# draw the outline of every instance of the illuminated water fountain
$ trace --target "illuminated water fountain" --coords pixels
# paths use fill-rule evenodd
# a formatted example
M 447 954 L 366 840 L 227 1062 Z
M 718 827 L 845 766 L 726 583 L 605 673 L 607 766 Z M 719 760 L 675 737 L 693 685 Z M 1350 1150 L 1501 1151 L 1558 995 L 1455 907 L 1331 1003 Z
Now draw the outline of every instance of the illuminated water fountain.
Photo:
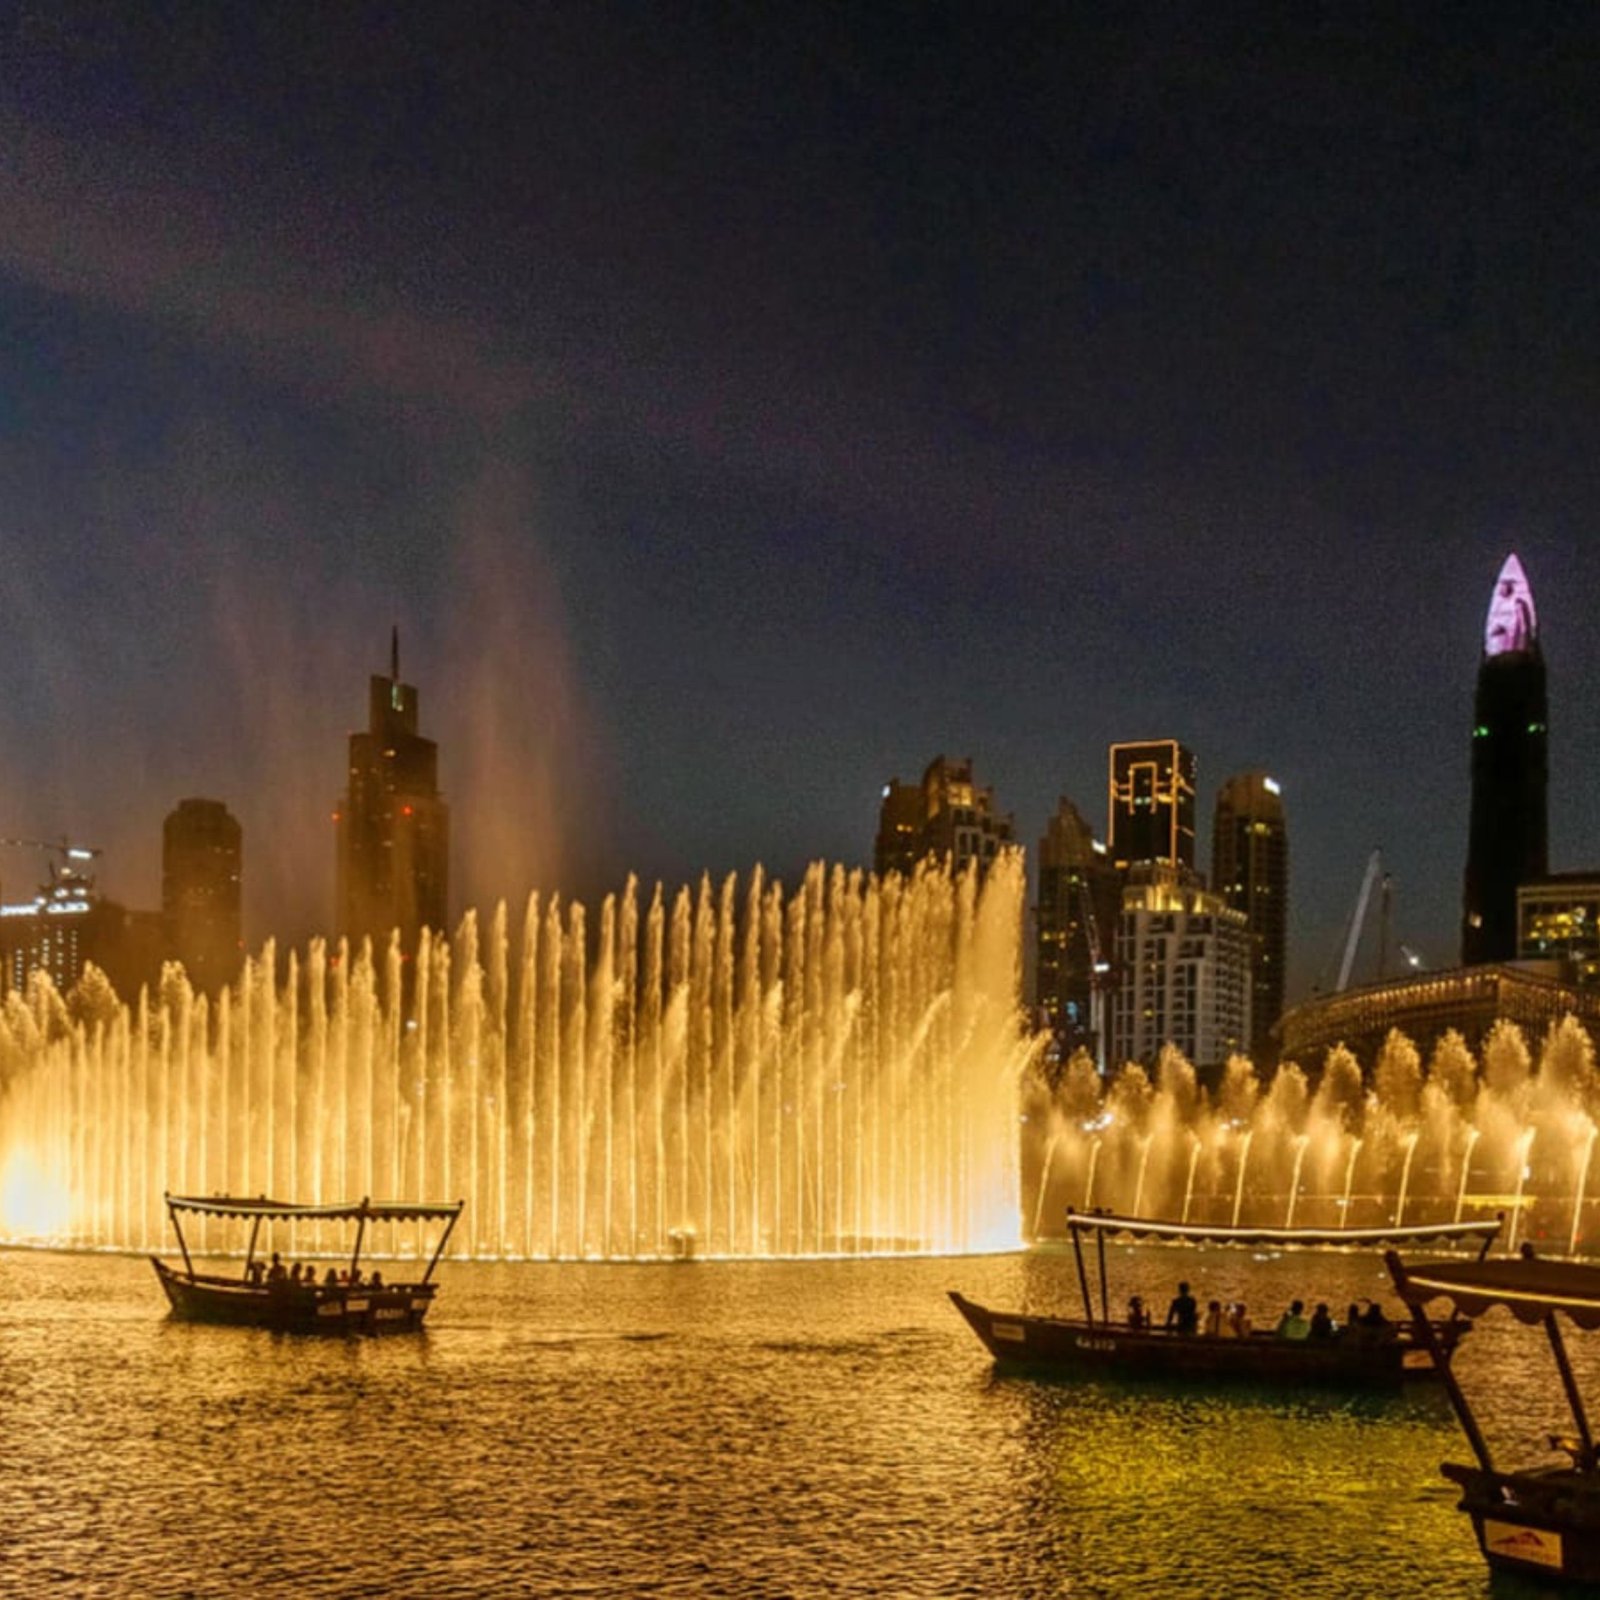
M 158 993 L 129 1008 L 91 983 L 67 1006 L 43 980 L 0 1010 L 0 1236 L 139 1250 L 165 1244 L 161 1191 L 261 1193 L 310 1201 L 465 1197 L 461 1247 L 476 1256 L 584 1258 L 952 1251 L 1014 1247 L 1019 1242 L 1018 1085 L 1031 1051 L 1018 1004 L 1024 871 L 1016 852 L 996 862 L 983 885 L 927 868 L 903 882 L 814 867 L 792 895 L 760 874 L 643 901 L 632 882 L 591 920 L 583 906 L 531 899 L 515 939 L 503 906 L 483 929 L 469 916 L 452 942 L 424 942 L 407 1004 L 396 950 L 373 959 L 316 944 L 281 965 L 271 944 L 213 1009 L 173 970 Z
M 1514 1023 L 1496 1023 L 1476 1060 L 1459 1035 L 1445 1035 L 1425 1067 L 1412 1044 L 1396 1032 L 1365 1072 L 1347 1051 L 1333 1050 L 1315 1075 L 1288 1063 L 1264 1080 L 1241 1058 L 1230 1063 L 1212 1094 L 1202 1091 L 1191 1065 L 1169 1050 L 1152 1072 L 1130 1066 L 1103 1081 L 1086 1055 L 1071 1061 L 1047 1108 L 1037 1118 L 1046 1130 L 1052 1157 L 1028 1212 L 1049 1222 L 1071 1204 L 1215 1223 L 1362 1227 L 1449 1221 L 1498 1212 L 1507 1214 L 1506 1242 L 1533 1238 L 1544 1251 L 1575 1254 L 1600 1248 L 1600 1217 L 1588 1186 L 1600 1106 L 1593 1046 L 1583 1028 L 1570 1017 L 1551 1029 L 1535 1053 Z

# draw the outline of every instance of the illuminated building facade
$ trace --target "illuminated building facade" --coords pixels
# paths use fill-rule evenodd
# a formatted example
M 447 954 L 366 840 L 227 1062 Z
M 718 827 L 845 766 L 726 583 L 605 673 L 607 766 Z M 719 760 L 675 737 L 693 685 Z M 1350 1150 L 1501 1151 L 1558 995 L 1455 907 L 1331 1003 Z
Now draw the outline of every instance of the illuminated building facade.
M 1095 839 L 1089 823 L 1067 797 L 1061 797 L 1038 846 L 1037 871 L 1035 993 L 1040 1016 L 1053 1035 L 1057 1059 L 1063 1060 L 1080 1046 L 1098 1057 L 1104 1038 L 1103 1002 L 1110 991 L 1120 897 L 1120 880 L 1103 843 Z
M 1218 793 L 1214 814 L 1211 887 L 1228 905 L 1245 916 L 1251 944 L 1251 997 L 1249 1048 L 1259 1060 L 1270 1054 L 1271 1030 L 1283 1009 L 1287 939 L 1289 876 L 1289 847 L 1280 784 L 1263 772 L 1250 772 L 1230 778 Z
M 891 780 L 883 790 L 875 852 L 875 868 L 880 874 L 889 871 L 909 872 L 924 856 L 949 860 L 956 872 L 972 863 L 984 871 L 1003 847 L 1013 840 L 1013 819 L 997 810 L 993 789 L 976 784 L 970 758 L 956 762 L 939 755 L 929 764 L 918 787 Z
M 1112 861 L 1119 870 L 1140 863 L 1163 863 L 1191 870 L 1195 864 L 1195 757 L 1185 746 L 1171 739 L 1112 744 L 1109 755 L 1108 845 Z
M 400 681 L 397 634 L 392 644 L 391 674 L 369 679 L 369 728 L 349 738 L 349 785 L 337 812 L 337 932 L 355 941 L 370 937 L 376 945 L 387 943 L 393 929 L 400 931 L 402 952 L 414 954 L 421 929 L 445 930 L 448 900 L 448 808 L 437 787 L 437 744 L 419 735 L 419 700 L 416 688 Z
M 214 799 L 182 799 L 163 824 L 162 909 L 168 955 L 182 964 L 195 989 L 213 996 L 237 977 L 242 959 L 242 829 L 225 804 Z
M 1369 1073 L 1391 1028 L 1398 1029 L 1415 1044 L 1425 1059 L 1447 1030 L 1457 1030 L 1475 1051 L 1501 1016 L 1520 1025 L 1535 1046 L 1550 1026 L 1571 1013 L 1596 1039 L 1600 1039 L 1600 992 L 1517 966 L 1488 964 L 1426 973 L 1349 989 L 1318 997 L 1286 1012 L 1278 1025 L 1280 1055 L 1313 1072 L 1321 1068 L 1328 1049 L 1343 1043 Z
M 1165 1044 L 1175 1045 L 1201 1074 L 1214 1077 L 1232 1054 L 1243 1052 L 1250 1019 L 1251 942 L 1244 914 L 1198 884 L 1192 873 L 1166 864 L 1133 868 L 1123 894 L 1117 929 L 1116 960 L 1118 981 L 1112 1006 L 1108 1056 L 1114 1066 L 1129 1062 L 1153 1066 Z
M 1476 687 L 1471 766 L 1471 805 L 1463 906 L 1462 961 L 1467 965 L 1513 960 L 1518 952 L 1517 887 L 1544 877 L 1547 871 L 1547 726 L 1546 678 L 1532 591 L 1516 554 L 1508 556 L 1498 576 L 1486 619 L 1483 652 Z
M 1586 989 L 1600 989 L 1600 872 L 1559 874 L 1519 886 L 1517 893 L 1518 956 L 1520 962 L 1548 961 L 1560 964 L 1557 969 L 1564 980 Z
M 33 971 L 45 972 L 62 995 L 73 989 L 90 963 L 102 971 L 120 996 L 131 1001 L 141 987 L 157 981 L 164 952 L 163 923 L 158 913 L 132 911 L 99 895 L 87 864 L 99 851 L 59 846 L 60 863 L 52 863 L 49 879 L 31 901 L 0 906 L 0 954 L 6 987 L 22 990 Z

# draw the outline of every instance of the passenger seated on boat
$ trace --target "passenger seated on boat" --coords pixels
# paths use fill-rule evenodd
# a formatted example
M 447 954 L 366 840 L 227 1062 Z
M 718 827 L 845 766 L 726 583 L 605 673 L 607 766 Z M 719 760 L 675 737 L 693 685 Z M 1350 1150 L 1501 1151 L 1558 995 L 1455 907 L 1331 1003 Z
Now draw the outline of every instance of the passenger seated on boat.
M 340 1275 L 336 1269 L 331 1266 L 326 1270 L 324 1281 L 324 1285 L 332 1287 L 337 1286 L 340 1282 Z
M 1215 1299 L 1209 1302 L 1202 1329 L 1204 1336 L 1214 1338 L 1223 1336 L 1225 1320 L 1222 1303 Z
M 1368 1309 L 1362 1315 L 1361 1324 L 1369 1338 L 1382 1339 L 1393 1336 L 1394 1329 L 1377 1301 L 1373 1300 L 1368 1302 Z
M 272 1252 L 271 1265 L 266 1275 L 267 1281 L 271 1283 L 278 1283 L 287 1281 L 287 1270 L 283 1264 L 279 1252 Z
M 1199 1318 L 1198 1304 L 1191 1293 L 1187 1282 L 1180 1282 L 1177 1294 L 1170 1303 L 1164 1327 L 1183 1335 L 1193 1335 L 1197 1330 Z
M 360 1267 L 353 1268 L 349 1275 L 349 1283 L 353 1288 L 361 1285 L 363 1281 L 363 1276 Z
M 1355 1340 L 1359 1340 L 1363 1334 L 1360 1308 L 1358 1302 L 1351 1302 L 1348 1307 L 1346 1321 L 1341 1331 L 1343 1336 Z
M 259 1287 L 262 1283 L 264 1272 L 263 1263 L 258 1260 L 251 1260 L 246 1266 L 246 1276 L 251 1285 Z
M 371 1276 L 370 1283 L 370 1287 L 376 1290 L 383 1288 L 383 1279 L 381 1271 L 375 1269 Z
M 1335 1332 L 1335 1326 L 1327 1303 L 1318 1303 L 1310 1321 L 1309 1338 L 1320 1340 L 1333 1339 Z
M 1234 1337 L 1247 1338 L 1251 1335 L 1253 1326 L 1247 1312 L 1246 1303 L 1238 1302 L 1233 1306 L 1229 1320 L 1229 1326 Z
M 1276 1330 L 1278 1337 L 1289 1340 L 1304 1340 L 1309 1337 L 1310 1325 L 1304 1314 L 1303 1300 L 1295 1299 L 1280 1320 Z
M 297 1262 L 292 1264 L 289 1270 L 289 1283 L 293 1286 L 298 1286 L 301 1280 L 302 1266 Z

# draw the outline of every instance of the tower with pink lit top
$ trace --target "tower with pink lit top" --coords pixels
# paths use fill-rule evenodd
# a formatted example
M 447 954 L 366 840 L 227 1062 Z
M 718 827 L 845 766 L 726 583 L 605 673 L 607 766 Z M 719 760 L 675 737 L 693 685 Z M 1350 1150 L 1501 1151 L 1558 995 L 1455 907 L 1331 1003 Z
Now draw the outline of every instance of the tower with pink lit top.
M 1467 965 L 1515 960 L 1517 953 L 1516 899 L 1518 886 L 1547 874 L 1547 714 L 1546 675 L 1532 590 L 1516 553 L 1508 555 L 1498 576 L 1488 610 L 1475 699 L 1471 767 L 1472 779 L 1468 853 L 1464 881 L 1462 961 Z

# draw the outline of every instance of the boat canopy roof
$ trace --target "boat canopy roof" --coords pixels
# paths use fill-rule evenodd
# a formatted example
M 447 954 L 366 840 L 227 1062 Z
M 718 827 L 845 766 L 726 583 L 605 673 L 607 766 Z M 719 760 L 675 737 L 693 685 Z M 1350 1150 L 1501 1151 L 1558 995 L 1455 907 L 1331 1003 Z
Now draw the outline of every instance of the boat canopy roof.
M 1306 1228 L 1235 1227 L 1154 1220 L 1099 1212 L 1079 1212 L 1069 1208 L 1067 1220 L 1070 1230 L 1129 1236 L 1136 1239 L 1161 1239 L 1197 1244 L 1229 1244 L 1262 1247 L 1309 1247 L 1314 1246 L 1373 1247 L 1415 1242 L 1439 1244 L 1472 1241 L 1484 1246 L 1498 1235 L 1503 1222 L 1499 1217 L 1466 1222 L 1405 1227 L 1312 1229 Z
M 1497 1260 L 1428 1262 L 1407 1265 L 1390 1256 L 1399 1295 L 1408 1305 L 1419 1308 L 1443 1298 L 1463 1314 L 1476 1317 L 1494 1306 L 1503 1306 L 1524 1324 L 1540 1324 L 1549 1312 L 1565 1312 L 1580 1328 L 1600 1329 L 1600 1266 L 1526 1256 Z
M 167 1194 L 165 1200 L 170 1210 L 233 1218 L 258 1218 L 274 1220 L 391 1221 L 447 1219 L 460 1215 L 465 1201 L 416 1203 L 362 1200 L 358 1202 L 316 1205 L 277 1201 L 266 1197 L 178 1196 Z

